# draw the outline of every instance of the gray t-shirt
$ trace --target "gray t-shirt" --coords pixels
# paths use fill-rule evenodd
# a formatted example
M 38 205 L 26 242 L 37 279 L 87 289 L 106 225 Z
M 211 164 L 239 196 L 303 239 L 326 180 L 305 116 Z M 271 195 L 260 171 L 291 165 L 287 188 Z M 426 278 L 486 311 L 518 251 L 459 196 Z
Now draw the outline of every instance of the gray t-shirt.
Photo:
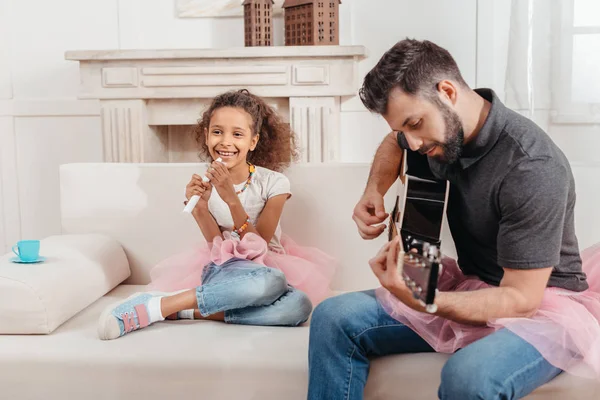
M 428 159 L 431 170 L 435 176 L 450 181 L 450 189 L 447 212 L 449 226 L 456 246 L 459 266 L 466 275 L 475 275 L 489 284 L 498 286 L 503 276 L 503 268 L 528 269 L 554 267 L 548 285 L 581 292 L 589 287 L 583 271 L 574 226 L 575 185 L 568 160 L 542 129 L 525 117 L 505 107 L 491 89 L 476 89 L 479 95 L 491 102 L 491 110 L 477 137 L 466 145 L 458 161 L 451 165 L 440 163 L 433 159 Z M 408 150 L 408 144 L 402 133 L 398 133 L 398 144 Z

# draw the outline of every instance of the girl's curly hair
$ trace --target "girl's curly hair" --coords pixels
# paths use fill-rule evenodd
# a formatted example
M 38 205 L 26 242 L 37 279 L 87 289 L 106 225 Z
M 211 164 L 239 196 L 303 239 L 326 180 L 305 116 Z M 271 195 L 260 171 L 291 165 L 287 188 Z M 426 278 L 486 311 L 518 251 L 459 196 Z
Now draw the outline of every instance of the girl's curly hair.
M 288 124 L 282 121 L 279 115 L 261 98 L 244 89 L 236 91 L 229 91 L 214 98 L 210 106 L 202 115 L 195 128 L 195 134 L 202 158 L 210 159 L 210 154 L 206 142 L 206 136 L 214 111 L 223 107 L 233 107 L 242 109 L 251 115 L 253 121 L 252 134 L 259 134 L 260 138 L 255 150 L 248 153 L 248 161 L 252 163 L 272 170 L 281 172 L 289 166 L 292 161 L 298 161 L 298 150 L 295 136 Z

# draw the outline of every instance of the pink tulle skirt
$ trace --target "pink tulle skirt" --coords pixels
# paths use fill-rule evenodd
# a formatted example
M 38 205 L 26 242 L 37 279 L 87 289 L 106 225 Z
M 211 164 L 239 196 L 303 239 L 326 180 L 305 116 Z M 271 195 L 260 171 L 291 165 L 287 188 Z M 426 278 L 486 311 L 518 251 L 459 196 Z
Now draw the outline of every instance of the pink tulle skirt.
M 530 318 L 504 318 L 490 321 L 487 326 L 478 326 L 466 325 L 433 315 L 417 312 L 406 306 L 388 291 L 382 288 L 376 289 L 377 298 L 387 313 L 400 322 L 410 327 L 431 345 L 437 352 L 452 353 L 501 328 L 507 328 L 534 346 L 549 363 L 572 374 L 594 379 L 600 379 L 600 243 L 582 252 L 583 269 L 587 276 L 590 288 L 583 292 L 574 292 L 556 288 L 547 288 L 541 305 L 535 315 Z M 439 291 L 468 291 L 491 287 L 477 278 L 464 276 L 455 261 L 446 257 L 442 262 L 443 266 L 439 281 Z
M 253 261 L 268 267 L 281 270 L 286 277 L 288 284 L 308 295 L 314 306 L 332 294 L 330 284 L 336 269 L 336 260 L 316 248 L 299 246 L 287 236 L 283 236 L 281 240 L 285 253 L 276 252 L 269 250 L 266 242 L 259 236 L 253 233 L 248 233 L 240 240 L 232 238 L 229 232 L 224 232 L 224 236 L 215 238 L 212 244 L 196 247 L 166 259 L 153 268 L 150 274 L 152 282 L 148 286 L 148 290 L 157 290 L 169 292 L 195 288 L 202 284 L 202 272 L 205 266 L 211 262 L 220 265 L 234 257 Z

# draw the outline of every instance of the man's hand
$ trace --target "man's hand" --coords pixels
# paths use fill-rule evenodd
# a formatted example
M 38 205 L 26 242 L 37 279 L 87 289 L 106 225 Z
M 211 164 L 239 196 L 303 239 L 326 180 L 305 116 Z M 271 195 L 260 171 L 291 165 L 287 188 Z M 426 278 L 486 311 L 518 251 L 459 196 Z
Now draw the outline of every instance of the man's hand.
M 361 237 L 368 240 L 373 239 L 379 236 L 385 231 L 386 225 L 383 223 L 389 215 L 385 212 L 383 196 L 375 190 L 368 190 L 364 194 L 356 206 L 353 213 L 353 219 L 357 225 Z
M 414 298 L 412 292 L 406 285 L 401 275 L 398 271 L 397 266 L 400 247 L 399 242 L 400 236 L 396 236 L 391 242 L 385 244 L 375 257 L 368 262 L 371 268 L 381 284 L 385 288 L 406 305 L 411 308 L 418 311 L 423 311 L 424 309 L 420 302 Z

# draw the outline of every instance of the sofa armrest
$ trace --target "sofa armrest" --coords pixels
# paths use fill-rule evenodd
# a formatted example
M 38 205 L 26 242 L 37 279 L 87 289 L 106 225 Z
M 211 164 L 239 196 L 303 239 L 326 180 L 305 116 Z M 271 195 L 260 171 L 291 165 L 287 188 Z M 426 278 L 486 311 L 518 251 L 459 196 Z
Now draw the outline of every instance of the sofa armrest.
M 46 257 L 46 261 L 38 264 L 16 264 L 9 261 L 10 253 L 0 259 L 0 334 L 45 334 L 50 333 L 77 313 L 97 300 L 129 277 L 131 273 L 126 255 L 119 243 L 107 236 L 96 234 L 51 236 L 41 241 L 40 255 Z

